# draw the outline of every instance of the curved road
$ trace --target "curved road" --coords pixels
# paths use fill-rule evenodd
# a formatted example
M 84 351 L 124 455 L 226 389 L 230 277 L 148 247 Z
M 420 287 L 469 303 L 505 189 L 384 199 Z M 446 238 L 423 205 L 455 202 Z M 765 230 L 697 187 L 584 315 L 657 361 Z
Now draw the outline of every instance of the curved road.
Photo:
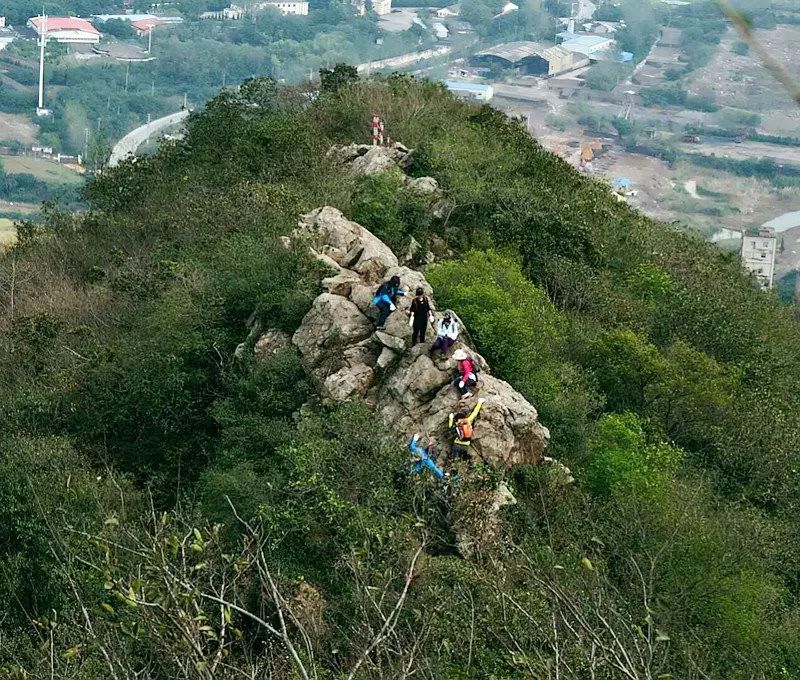
M 189 110 L 183 110 L 152 121 L 133 130 L 123 137 L 113 148 L 108 163 L 108 167 L 114 167 L 127 157 L 134 154 L 139 147 L 150 137 L 173 125 L 177 124 L 189 116 Z

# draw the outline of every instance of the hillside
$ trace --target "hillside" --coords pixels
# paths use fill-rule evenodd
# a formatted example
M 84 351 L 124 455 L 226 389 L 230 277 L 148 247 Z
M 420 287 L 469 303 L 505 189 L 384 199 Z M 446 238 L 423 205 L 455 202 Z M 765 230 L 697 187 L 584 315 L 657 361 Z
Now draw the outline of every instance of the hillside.
M 87 186 L 88 212 L 73 216 L 48 207 L 44 225 L 21 224 L 18 244 L 0 260 L 2 413 L 0 419 L 0 602 L 0 674 L 12 677 L 283 678 L 799 678 L 800 674 L 797 451 L 800 438 L 800 328 L 791 310 L 744 278 L 737 259 L 617 202 L 605 184 L 580 175 L 498 112 L 456 101 L 440 86 L 399 76 L 359 83 L 339 67 L 326 78 L 318 97 L 260 79 L 221 94 L 190 119 L 186 137 L 150 157 L 124 163 Z M 449 362 L 431 363 L 407 344 L 405 317 L 395 316 L 382 337 L 360 318 L 371 312 L 363 297 L 397 263 L 406 279 L 430 287 L 439 309 L 452 309 L 466 325 L 469 345 L 485 359 L 485 438 L 472 460 L 455 466 L 447 484 L 428 474 L 398 475 L 410 459 L 404 445 L 412 429 L 435 430 L 454 400 L 446 385 Z M 413 149 L 405 168 L 365 175 L 342 163 L 332 146 L 368 141 L 370 114 L 383 115 L 388 135 Z M 332 216 L 381 256 L 382 268 L 361 267 L 367 248 L 309 251 L 321 220 Z M 508 410 L 499 421 L 498 399 L 512 399 L 529 419 L 525 430 Z M 559 467 L 539 464 L 548 429 L 547 455 L 569 467 L 575 482 L 567 485 Z M 509 456 L 493 457 L 495 437 L 507 423 Z M 514 503 L 496 501 L 501 488 L 513 494 Z M 484 538 L 463 549 L 464 534 Z M 411 237 L 422 247 L 406 258 Z M 422 390 L 412 373 L 433 381 Z

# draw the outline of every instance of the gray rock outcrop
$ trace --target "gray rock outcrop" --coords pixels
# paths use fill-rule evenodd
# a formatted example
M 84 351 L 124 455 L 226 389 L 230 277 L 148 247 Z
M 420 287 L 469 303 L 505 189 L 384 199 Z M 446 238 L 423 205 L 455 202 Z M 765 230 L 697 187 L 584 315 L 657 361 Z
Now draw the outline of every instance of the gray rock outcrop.
M 317 297 L 292 339 L 322 398 L 338 402 L 353 398 L 362 400 L 375 409 L 383 422 L 397 432 L 399 443 L 415 432 L 423 432 L 437 439 L 441 452 L 450 449 L 447 422 L 450 412 L 472 408 L 475 398 L 464 404 L 452 383 L 456 375 L 455 362 L 445 357 L 427 355 L 429 343 L 410 346 L 411 334 L 407 313 L 411 298 L 399 298 L 396 311 L 390 315 L 384 330 L 376 332 L 371 301 L 378 284 L 394 275 L 400 276 L 402 288 L 412 292 L 419 286 L 433 299 L 431 287 L 420 272 L 400 265 L 390 249 L 365 228 L 349 220 L 337 209 L 325 206 L 302 216 L 292 238 L 303 242 L 334 271 L 323 282 L 324 292 Z M 479 396 L 487 399 L 478 421 L 472 447 L 475 455 L 487 463 L 505 468 L 524 463 L 540 463 L 549 437 L 549 431 L 539 423 L 536 409 L 507 383 L 493 376 L 482 357 L 466 343 L 466 332 L 455 347 L 463 347 L 484 366 L 480 375 Z M 434 335 L 432 327 L 427 340 L 432 343 Z

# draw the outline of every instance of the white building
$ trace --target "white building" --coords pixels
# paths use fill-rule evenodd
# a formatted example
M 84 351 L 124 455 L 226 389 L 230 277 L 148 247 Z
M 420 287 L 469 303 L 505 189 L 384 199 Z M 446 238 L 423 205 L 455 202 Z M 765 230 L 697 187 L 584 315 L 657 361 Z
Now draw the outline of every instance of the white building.
M 435 35 L 438 40 L 443 40 L 447 39 L 449 35 L 449 31 L 447 27 L 443 24 L 439 22 L 432 23 L 432 29 Z
M 28 19 L 27 26 L 34 29 L 41 38 L 43 30 L 46 30 L 46 38 L 61 43 L 84 44 L 96 44 L 100 42 L 101 34 L 88 20 L 74 17 L 55 17 L 47 16 L 45 21 L 41 15 Z
M 452 92 L 456 95 L 462 98 L 485 102 L 491 100 L 494 94 L 492 86 L 486 84 L 465 82 L 461 81 L 448 80 L 443 84 Z
M 459 17 L 461 10 L 461 4 L 455 4 L 449 6 L 438 9 L 435 13 L 437 18 L 444 19 L 454 17 Z
M 613 38 L 601 35 L 593 35 L 581 34 L 568 31 L 556 34 L 561 41 L 560 46 L 567 50 L 588 56 L 606 51 L 613 47 L 614 43 Z
M 745 233 L 742 238 L 741 255 L 743 266 L 749 271 L 754 274 L 763 289 L 770 289 L 773 284 L 777 238 L 773 229 L 766 227 L 760 227 L 756 236 L 750 236 Z
M 16 36 L 15 32 L 6 26 L 6 20 L 4 16 L 0 16 L 0 50 L 5 49 L 9 44 L 15 40 Z
M 269 1 L 256 3 L 252 6 L 252 10 L 256 11 L 271 7 L 277 8 L 282 14 L 287 15 L 307 16 L 309 13 L 309 2 L 304 0 L 267 0 Z
M 371 0 L 371 4 L 372 8 L 375 13 L 380 16 L 386 15 L 391 13 L 392 9 L 391 0 Z
M 236 5 L 231 5 L 218 11 L 207 11 L 200 14 L 200 19 L 231 20 L 237 20 L 242 19 L 245 13 L 244 9 Z

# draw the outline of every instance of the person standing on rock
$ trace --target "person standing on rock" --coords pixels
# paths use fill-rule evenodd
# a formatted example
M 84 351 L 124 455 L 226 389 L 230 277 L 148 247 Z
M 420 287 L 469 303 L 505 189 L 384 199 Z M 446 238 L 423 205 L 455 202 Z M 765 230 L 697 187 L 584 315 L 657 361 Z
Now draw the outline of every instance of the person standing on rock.
M 409 439 L 408 448 L 414 458 L 414 462 L 411 467 L 411 473 L 416 474 L 420 472 L 426 467 L 439 479 L 444 479 L 446 475 L 435 463 L 433 459 L 434 454 L 433 451 L 434 443 L 433 439 L 429 439 L 425 448 L 419 445 L 420 434 L 416 433 Z
M 471 359 L 463 349 L 458 349 L 453 355 L 453 359 L 456 360 L 459 376 L 454 382 L 460 393 L 462 400 L 472 396 L 472 390 L 477 383 L 477 374 L 480 370 L 479 366 L 475 360 Z
M 377 330 L 383 330 L 385 326 L 389 314 L 396 309 L 396 301 L 398 296 L 406 296 L 406 291 L 400 289 L 400 277 L 395 275 L 391 277 L 389 281 L 384 282 L 377 290 L 372 302 L 379 310 L 377 325 Z
M 433 321 L 432 308 L 429 297 L 424 293 L 423 287 L 416 288 L 416 294 L 411 303 L 409 311 L 409 315 L 413 331 L 412 336 L 412 346 L 420 342 L 425 342 L 425 337 L 428 323 Z
M 428 354 L 433 354 L 437 349 L 445 356 L 457 339 L 459 334 L 459 327 L 458 323 L 449 312 L 446 312 L 443 318 L 439 323 L 437 329 L 437 337 L 430 349 Z
M 474 432 L 474 422 L 485 402 L 485 398 L 479 398 L 476 405 L 468 415 L 466 412 L 455 414 L 450 412 L 448 423 L 448 427 L 454 434 L 454 442 L 451 451 L 451 455 L 453 459 L 468 459 L 472 440 Z

